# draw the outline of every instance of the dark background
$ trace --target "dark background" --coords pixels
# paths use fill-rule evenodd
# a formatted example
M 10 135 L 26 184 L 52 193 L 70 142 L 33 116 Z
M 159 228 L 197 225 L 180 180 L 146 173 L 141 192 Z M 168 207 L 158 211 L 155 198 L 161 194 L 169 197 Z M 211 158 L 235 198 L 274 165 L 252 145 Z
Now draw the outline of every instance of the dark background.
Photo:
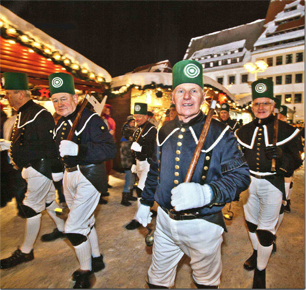
M 17 15 L 67 46 L 83 55 L 93 62 L 107 70 L 113 77 L 125 74 L 140 66 L 169 59 L 172 66 L 178 61 L 183 59 L 191 38 L 200 36 L 265 18 L 270 1 L 221 1 L 215 0 L 213 1 L 38 1 L 1 1 L 1 5 L 7 8 Z

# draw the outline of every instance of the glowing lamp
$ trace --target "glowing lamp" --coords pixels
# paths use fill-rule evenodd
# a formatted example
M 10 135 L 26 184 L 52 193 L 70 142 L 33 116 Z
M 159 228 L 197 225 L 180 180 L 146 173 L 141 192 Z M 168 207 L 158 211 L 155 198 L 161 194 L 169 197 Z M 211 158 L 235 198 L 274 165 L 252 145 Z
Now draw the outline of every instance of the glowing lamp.
M 17 33 L 16 29 L 12 28 L 8 28 L 7 30 L 7 34 L 15 36 Z
M 90 79 L 94 79 L 95 78 L 95 74 L 94 73 L 90 73 L 89 77 Z
M 23 36 L 20 36 L 21 41 L 25 43 L 29 42 L 30 41 L 28 37 L 25 35 L 21 35 Z
M 81 72 L 84 74 L 87 74 L 88 72 L 88 70 L 84 68 L 83 68 Z
M 79 65 L 75 63 L 73 63 L 72 65 L 71 63 L 71 68 L 75 70 L 78 70 L 79 69 Z

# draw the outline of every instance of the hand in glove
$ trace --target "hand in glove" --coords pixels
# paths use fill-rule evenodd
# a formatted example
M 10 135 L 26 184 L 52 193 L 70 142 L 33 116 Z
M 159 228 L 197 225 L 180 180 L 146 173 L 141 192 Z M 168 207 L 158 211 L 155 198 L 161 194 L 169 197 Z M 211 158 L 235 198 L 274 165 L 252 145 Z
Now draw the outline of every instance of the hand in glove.
M 0 151 L 2 151 L 9 150 L 11 145 L 11 142 L 7 140 L 4 139 L 0 139 Z
M 152 212 L 150 212 L 150 207 L 146 205 L 140 204 L 139 208 L 136 215 L 136 220 L 145 227 L 151 222 L 152 218 Z
M 136 171 L 137 168 L 135 164 L 133 164 L 131 168 L 131 172 L 135 174 L 137 173 L 137 169 Z
M 75 143 L 71 141 L 66 140 L 62 140 L 59 147 L 60 155 L 61 157 L 68 156 L 77 156 L 78 154 L 78 145 Z
M 278 159 L 282 159 L 283 155 L 282 149 L 280 147 L 274 146 L 270 146 L 265 148 L 265 154 L 267 158 L 267 159 L 272 160 L 273 158 Z
M 57 182 L 63 179 L 64 173 L 63 172 L 60 172 L 56 173 L 52 173 L 52 178 L 54 182 Z
M 141 152 L 142 150 L 142 146 L 138 145 L 140 144 L 136 142 L 133 142 L 131 146 L 131 150 L 133 150 L 137 152 Z
M 202 207 L 210 203 L 212 196 L 212 191 L 209 186 L 205 184 L 204 186 L 197 183 L 181 183 L 176 187 L 171 190 L 172 195 L 171 198 L 171 203 L 177 212 L 178 211 Z

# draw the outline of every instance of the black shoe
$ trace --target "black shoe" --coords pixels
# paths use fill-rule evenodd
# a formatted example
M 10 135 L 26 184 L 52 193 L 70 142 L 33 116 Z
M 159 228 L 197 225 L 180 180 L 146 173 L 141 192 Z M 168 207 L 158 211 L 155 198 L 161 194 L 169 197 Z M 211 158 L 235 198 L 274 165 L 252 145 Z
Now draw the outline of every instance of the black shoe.
M 277 250 L 275 241 L 274 240 L 273 245 L 272 253 L 275 253 L 276 251 Z
M 254 250 L 252 255 L 248 258 L 244 264 L 244 268 L 249 271 L 255 269 L 257 265 L 257 250 Z
M 261 271 L 257 269 L 257 266 L 254 273 L 253 284 L 253 289 L 266 289 L 266 274 L 265 269 L 261 270 Z
M 132 201 L 136 201 L 137 199 L 137 197 L 134 197 L 133 194 L 133 189 L 129 192 L 128 196 L 128 200 Z
M 286 206 L 284 206 L 284 212 L 290 213 L 291 211 L 290 204 L 291 204 L 290 200 L 291 199 L 287 200 Z
M 101 195 L 99 202 L 99 204 L 106 204 L 109 202 L 107 200 L 103 199 L 103 198 Z
M 121 204 L 125 206 L 130 206 L 131 204 L 128 200 L 128 198 L 129 192 L 122 192 L 122 197 Z
M 153 210 L 152 211 L 151 209 L 152 217 L 156 217 L 157 215 L 157 211 Z
M 65 234 L 57 229 L 56 227 L 53 232 L 48 234 L 45 234 L 41 236 L 41 240 L 44 242 L 51 241 L 53 241 L 59 238 L 65 238 Z
M 102 191 L 101 196 L 110 196 L 109 192 L 107 191 L 108 192 L 103 192 Z
M 83 271 L 75 271 L 78 272 L 77 279 L 76 277 L 76 282 L 73 288 L 76 289 L 80 289 L 84 288 L 86 289 L 91 288 L 93 283 L 91 282 L 94 277 L 94 273 L 91 271 L 81 272 Z
M 141 225 L 139 222 L 133 219 L 130 223 L 125 226 L 126 229 L 129 230 L 133 230 L 140 227 Z
M 103 256 L 102 254 L 98 257 L 91 257 L 92 267 L 91 273 L 98 272 L 104 269 L 105 267 L 105 265 L 103 261 Z M 76 281 L 81 272 L 78 270 L 76 270 L 72 275 L 72 280 L 75 281 Z
M 13 267 L 24 262 L 26 262 L 30 261 L 34 259 L 34 255 L 33 250 L 29 253 L 28 254 L 22 253 L 20 249 L 18 248 L 12 255 L 11 257 L 4 259 L 3 258 L 0 262 L 0 267 L 1 269 L 5 269 Z
M 108 185 L 108 188 L 112 188 L 114 187 L 109 184 Z

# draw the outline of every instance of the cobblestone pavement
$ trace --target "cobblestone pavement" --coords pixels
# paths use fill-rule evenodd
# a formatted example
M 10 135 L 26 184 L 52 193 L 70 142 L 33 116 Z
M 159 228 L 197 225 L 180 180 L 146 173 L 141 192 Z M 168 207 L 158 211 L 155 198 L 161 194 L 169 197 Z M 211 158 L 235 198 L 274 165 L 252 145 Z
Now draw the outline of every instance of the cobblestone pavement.
M 106 205 L 99 205 L 96 211 L 96 225 L 100 243 L 100 249 L 104 256 L 106 267 L 103 271 L 96 273 L 94 288 L 148 288 L 145 282 L 147 272 L 151 261 L 152 249 L 146 246 L 144 240 L 147 230 L 142 227 L 132 231 L 125 230 L 123 226 L 133 218 L 136 211 L 136 202 L 133 202 L 132 206 L 126 207 L 120 204 L 125 175 L 115 172 L 110 179 L 110 184 L 113 185 Z M 72 288 L 74 284 L 71 279 L 71 274 L 79 267 L 72 247 L 67 239 L 61 239 L 51 242 L 41 242 L 40 236 L 51 231 L 56 227 L 44 211 L 40 232 L 34 247 L 35 260 L 19 265 L 12 269 L 0 270 L 0 288 Z M 295 172 L 294 190 L 291 198 L 292 204 L 290 213 L 286 213 L 282 224 L 277 234 L 277 252 L 271 256 L 267 269 L 267 288 L 305 288 L 305 265 L 304 222 L 305 211 L 304 206 L 304 166 Z M 230 221 L 226 221 L 228 232 L 224 233 L 222 249 L 223 272 L 222 272 L 220 288 L 252 288 L 253 271 L 249 272 L 243 269 L 243 263 L 251 255 L 252 250 L 243 216 L 242 205 L 247 195 L 247 191 L 242 193 L 240 201 L 230 204 L 235 217 Z M 16 215 L 15 201 L 14 200 L 5 207 L 0 209 L 1 243 L 1 259 L 8 257 L 23 241 L 24 230 L 26 221 Z M 196 288 L 192 281 L 188 257 L 184 256 L 179 264 L 176 281 L 175 288 Z M 226 214 L 229 205 L 223 209 Z M 155 218 L 150 226 L 154 228 Z

